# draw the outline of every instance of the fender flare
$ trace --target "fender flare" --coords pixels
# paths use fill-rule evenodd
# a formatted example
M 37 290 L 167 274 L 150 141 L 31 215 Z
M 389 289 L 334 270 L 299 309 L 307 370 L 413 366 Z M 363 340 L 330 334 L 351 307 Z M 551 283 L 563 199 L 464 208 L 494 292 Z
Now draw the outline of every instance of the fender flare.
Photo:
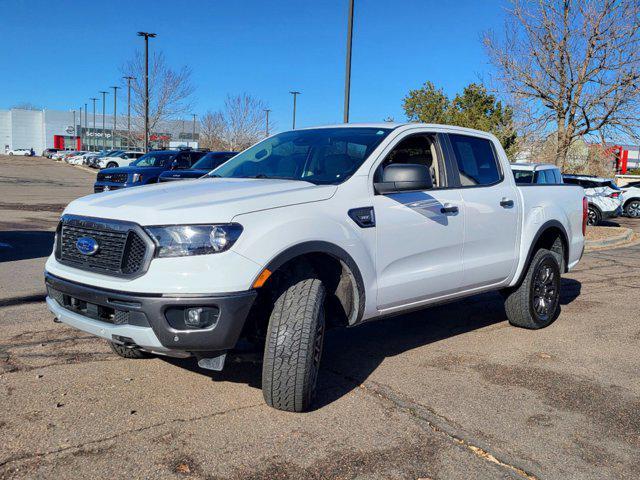
M 516 284 L 520 284 L 526 274 L 528 267 L 535 252 L 534 248 L 542 235 L 548 230 L 553 227 L 558 228 L 561 233 L 564 249 L 564 267 L 562 273 L 566 273 L 568 263 L 570 246 L 568 236 L 565 227 L 557 220 L 549 220 L 542 225 L 535 234 L 529 247 L 525 263 L 516 283 Z
M 349 324 L 353 325 L 360 322 L 364 313 L 366 297 L 366 292 L 361 272 L 355 261 L 350 254 L 340 247 L 332 243 L 324 241 L 307 241 L 295 245 L 288 248 L 269 261 L 265 268 L 272 272 L 274 272 L 289 261 L 306 254 L 317 253 L 323 253 L 329 255 L 343 263 L 349 270 L 353 278 L 358 297 L 358 303 L 354 318 L 349 318 Z

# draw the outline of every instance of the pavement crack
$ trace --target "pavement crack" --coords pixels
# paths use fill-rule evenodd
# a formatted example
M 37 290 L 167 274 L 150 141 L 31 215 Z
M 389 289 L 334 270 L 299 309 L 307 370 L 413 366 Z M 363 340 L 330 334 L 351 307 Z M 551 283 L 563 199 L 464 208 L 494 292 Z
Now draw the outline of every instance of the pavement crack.
M 437 413 L 432 409 L 407 398 L 385 385 L 370 380 L 363 383 L 358 383 L 361 389 L 367 393 L 392 405 L 398 409 L 412 416 L 429 427 L 434 432 L 442 435 L 479 458 L 499 466 L 526 480 L 538 480 L 539 476 L 534 474 L 529 470 L 517 465 L 517 459 L 511 457 L 507 454 L 500 454 L 491 451 L 491 448 L 479 440 L 473 438 L 454 422 Z M 328 370 L 350 382 L 358 382 L 354 379 L 334 370 Z
M 18 462 L 27 461 L 32 459 L 45 457 L 75 450 L 80 450 L 88 446 L 91 446 L 110 441 L 115 440 L 123 436 L 143 432 L 167 425 L 192 422 L 237 412 L 262 406 L 264 405 L 261 401 L 260 403 L 244 406 L 231 408 L 226 410 L 189 418 L 176 418 L 137 428 L 123 431 L 110 436 L 89 441 L 75 445 L 71 445 L 49 451 L 15 456 L 0 462 L 0 468 Z

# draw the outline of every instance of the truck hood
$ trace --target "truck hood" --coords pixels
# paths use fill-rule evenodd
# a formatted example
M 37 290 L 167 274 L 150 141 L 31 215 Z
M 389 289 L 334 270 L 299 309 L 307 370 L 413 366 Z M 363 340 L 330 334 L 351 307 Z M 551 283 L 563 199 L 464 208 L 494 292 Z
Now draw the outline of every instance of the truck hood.
M 90 195 L 76 200 L 69 204 L 64 213 L 84 216 L 131 221 L 143 225 L 184 224 L 195 223 L 221 223 L 231 221 L 236 215 L 297 204 L 321 201 L 330 198 L 338 188 L 333 185 L 316 185 L 307 182 L 299 181 L 268 179 L 226 179 L 212 178 L 185 182 L 172 182 L 149 185 Z

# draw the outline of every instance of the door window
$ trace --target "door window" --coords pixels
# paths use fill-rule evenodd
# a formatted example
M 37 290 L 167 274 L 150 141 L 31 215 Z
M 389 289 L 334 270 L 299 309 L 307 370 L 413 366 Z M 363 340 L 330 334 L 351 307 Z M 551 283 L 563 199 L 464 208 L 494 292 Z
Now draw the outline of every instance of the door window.
M 392 164 L 419 164 L 427 166 L 431 173 L 434 188 L 443 187 L 444 183 L 441 174 L 443 170 L 443 163 L 438 153 L 435 136 L 427 134 L 416 134 L 408 137 L 400 141 L 385 158 L 376 171 L 374 178 L 374 182 L 382 181 L 382 172 L 385 167 Z
M 494 184 L 500 182 L 502 178 L 492 144 L 489 140 L 481 138 L 456 134 L 449 134 L 449 138 L 455 155 L 462 186 L 485 186 Z

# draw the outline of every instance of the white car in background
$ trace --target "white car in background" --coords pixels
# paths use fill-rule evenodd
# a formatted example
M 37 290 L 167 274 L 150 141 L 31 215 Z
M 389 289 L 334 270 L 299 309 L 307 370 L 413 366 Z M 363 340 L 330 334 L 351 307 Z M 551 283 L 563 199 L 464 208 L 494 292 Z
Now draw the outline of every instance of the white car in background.
M 623 208 L 625 215 L 635 218 L 640 218 L 640 181 L 635 181 L 626 185 L 621 188 L 621 195 Z
M 588 201 L 588 225 L 594 226 L 600 224 L 603 219 L 619 217 L 622 213 L 622 207 L 621 190 L 617 187 L 612 179 L 585 175 L 571 175 L 565 174 L 563 177 L 564 183 L 569 184 L 579 185 L 583 187 Z
M 80 165 L 87 165 L 92 157 L 95 157 L 97 154 L 94 152 L 78 152 L 78 154 L 74 156 L 68 158 L 67 161 L 69 164 Z
M 83 158 L 82 155 L 89 152 L 81 151 L 77 151 L 72 154 L 64 158 L 64 161 L 67 163 L 77 165 L 82 165 Z
M 29 149 L 11 149 L 6 152 L 7 155 L 13 156 L 11 155 L 27 156 L 31 156 L 31 150 Z
M 129 166 L 133 161 L 139 158 L 144 155 L 144 153 L 135 151 L 121 151 L 115 152 L 107 156 L 101 157 L 97 159 L 97 164 L 98 168 L 112 168 Z

